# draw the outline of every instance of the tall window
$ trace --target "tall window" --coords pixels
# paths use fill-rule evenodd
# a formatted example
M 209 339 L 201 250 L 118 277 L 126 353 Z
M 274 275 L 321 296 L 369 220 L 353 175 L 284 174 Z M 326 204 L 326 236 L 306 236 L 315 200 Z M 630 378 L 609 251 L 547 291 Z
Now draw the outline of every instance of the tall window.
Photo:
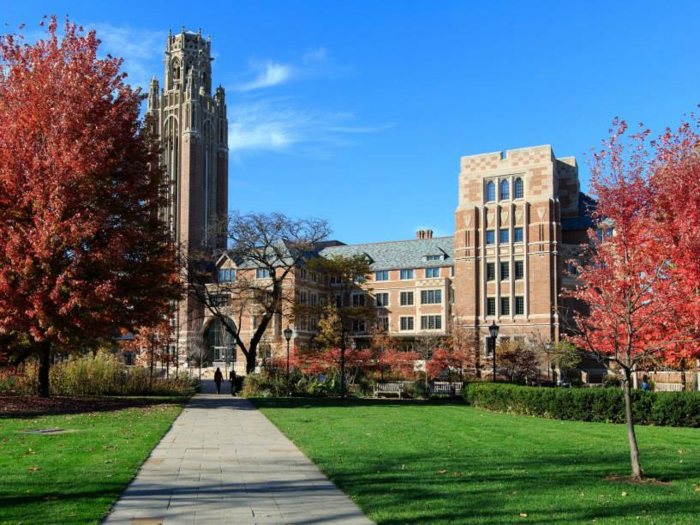
M 440 304 L 442 301 L 441 294 L 441 290 L 421 290 L 421 304 Z
M 508 180 L 503 179 L 500 183 L 500 196 L 501 200 L 506 200 L 510 199 L 510 188 Z
M 486 186 L 487 202 L 492 202 L 496 200 L 496 189 L 495 184 L 493 181 L 489 181 Z
M 515 228 L 514 229 L 514 243 L 522 243 L 523 241 L 523 228 L 521 227 L 517 227 Z
M 499 236 L 499 242 L 502 244 L 507 244 L 509 241 L 509 229 L 505 228 L 504 229 L 500 229 Z
M 487 281 L 494 281 L 496 277 L 495 272 L 495 263 L 491 262 L 486 264 L 486 273 Z
M 375 302 L 377 307 L 387 307 L 389 303 L 389 294 L 387 293 L 377 293 L 375 296 Z
M 506 316 L 510 315 L 510 297 L 501 297 L 500 303 L 501 309 L 501 315 Z
M 506 280 L 510 278 L 509 271 L 510 267 L 508 262 L 501 262 L 500 265 L 500 279 L 502 280 Z
M 495 316 L 496 314 L 496 298 L 494 297 L 489 297 L 487 298 L 487 302 L 486 315 L 489 316 Z
M 524 315 L 525 311 L 524 304 L 524 297 L 520 296 L 516 296 L 515 299 L 515 315 Z
M 486 245 L 491 245 L 495 244 L 495 231 L 493 230 L 487 230 L 486 233 Z
M 524 194 L 524 186 L 523 181 L 521 178 L 517 178 L 514 183 L 514 198 L 517 199 L 523 198 Z
M 438 278 L 440 275 L 440 269 L 438 268 L 427 268 L 426 271 L 426 278 Z
M 301 291 L 300 294 L 300 303 L 302 304 L 306 304 L 307 300 L 307 292 L 305 291 Z
M 414 277 L 414 270 L 412 269 L 404 269 L 400 271 L 400 277 L 402 280 L 406 280 L 413 279 Z
M 414 318 L 410 316 L 408 316 L 402 317 L 404 316 L 400 317 L 400 330 L 403 331 L 410 331 L 414 330 Z
M 514 262 L 514 270 L 515 278 L 516 280 L 520 280 L 524 278 L 524 262 L 521 260 L 517 260 L 515 261 Z
M 375 272 L 375 280 L 378 281 L 385 281 L 389 280 L 389 272 L 385 270 L 383 271 L 379 271 Z
M 410 306 L 414 304 L 414 296 L 413 292 L 401 292 L 400 295 L 400 305 L 403 306 Z

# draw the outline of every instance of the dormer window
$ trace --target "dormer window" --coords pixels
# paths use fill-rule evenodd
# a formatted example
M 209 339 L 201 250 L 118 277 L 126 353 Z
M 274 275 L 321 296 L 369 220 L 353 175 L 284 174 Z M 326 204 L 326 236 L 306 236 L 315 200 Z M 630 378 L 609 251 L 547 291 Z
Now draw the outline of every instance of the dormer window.
M 425 258 L 426 261 L 437 261 L 442 260 L 443 256 L 441 255 L 427 255 Z
M 228 283 L 236 281 L 236 269 L 219 269 L 219 283 Z

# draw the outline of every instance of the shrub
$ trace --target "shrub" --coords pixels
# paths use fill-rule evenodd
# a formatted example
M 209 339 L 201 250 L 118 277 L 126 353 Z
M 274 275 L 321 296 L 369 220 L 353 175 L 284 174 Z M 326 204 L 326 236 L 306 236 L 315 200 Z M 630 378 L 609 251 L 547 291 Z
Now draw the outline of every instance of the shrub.
M 247 375 L 241 393 L 241 397 L 284 397 L 288 396 L 303 397 L 325 397 L 337 391 L 337 384 L 333 376 L 323 381 L 318 377 L 295 372 L 287 380 L 286 373 L 273 369 Z
M 137 367 L 127 367 L 116 359 L 114 355 L 102 351 L 94 355 L 73 356 L 66 361 L 56 363 L 51 367 L 50 376 L 51 395 L 68 396 L 131 395 L 192 395 L 198 387 L 198 381 L 184 374 L 174 375 L 168 378 L 151 377 L 149 369 Z M 38 368 L 35 361 L 30 360 L 18 371 L 13 374 L 5 374 L 0 379 L 0 392 L 31 395 L 37 393 L 37 376 Z
M 506 384 L 472 383 L 464 387 L 463 395 L 469 404 L 476 407 L 494 411 L 536 416 L 556 419 L 619 423 L 625 423 L 624 398 L 622 390 L 617 388 L 583 389 L 574 389 L 529 387 Z M 640 424 L 685 427 L 700 427 L 700 392 L 652 392 L 632 391 L 632 398 L 635 421 Z

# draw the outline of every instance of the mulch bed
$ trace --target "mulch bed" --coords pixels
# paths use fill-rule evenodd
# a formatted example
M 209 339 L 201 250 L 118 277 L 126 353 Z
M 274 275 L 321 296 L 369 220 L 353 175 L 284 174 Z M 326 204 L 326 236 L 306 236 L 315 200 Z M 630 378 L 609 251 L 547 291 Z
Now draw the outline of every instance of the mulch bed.
M 121 397 L 63 397 L 43 398 L 32 396 L 16 396 L 0 395 L 0 418 L 17 417 L 34 417 L 48 415 L 70 414 L 112 411 L 135 407 L 144 407 L 164 403 L 162 399 L 129 398 Z

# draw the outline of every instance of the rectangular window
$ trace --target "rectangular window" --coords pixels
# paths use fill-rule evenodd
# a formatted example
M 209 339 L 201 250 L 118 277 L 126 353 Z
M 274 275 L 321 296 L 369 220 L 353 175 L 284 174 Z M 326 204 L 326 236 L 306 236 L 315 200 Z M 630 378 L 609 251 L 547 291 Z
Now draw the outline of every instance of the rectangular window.
M 234 282 L 236 279 L 236 270 L 232 269 L 219 269 L 219 282 L 221 283 Z
M 302 304 L 306 304 L 307 300 L 307 292 L 303 291 L 301 291 L 300 294 L 300 303 Z
M 354 294 L 352 297 L 352 301 L 353 307 L 361 307 L 365 306 L 365 295 L 363 294 Z
M 375 280 L 378 281 L 388 281 L 389 279 L 389 272 L 387 271 L 379 271 L 375 272 Z
M 427 256 L 426 257 L 426 261 L 434 261 L 441 260 L 441 256 L 439 255 L 429 255 Z
M 270 273 L 269 269 L 265 268 L 259 268 L 257 269 L 256 270 L 256 279 L 261 279 L 268 278 L 270 277 Z
M 439 278 L 440 276 L 440 268 L 427 268 L 426 271 L 426 278 Z
M 414 270 L 412 269 L 404 269 L 400 271 L 400 277 L 402 280 L 406 280 L 413 279 L 414 277 Z
M 383 317 L 379 317 L 379 325 L 382 331 L 387 332 L 389 331 L 389 317 L 385 316 L 381 316 Z
M 311 279 L 313 282 L 317 282 L 317 276 L 316 272 L 311 272 Z
M 442 329 L 442 321 L 441 323 L 442 317 L 439 315 L 430 315 L 428 316 L 421 316 L 421 330 L 438 330 Z
M 509 229 L 505 228 L 506 229 L 500 229 L 499 234 L 499 241 L 501 244 L 505 244 L 509 243 Z
M 501 315 L 506 316 L 510 315 L 510 297 L 501 297 L 500 303 L 501 309 Z
M 362 333 L 366 332 L 366 324 L 365 320 L 353 320 L 352 327 L 352 331 L 358 333 Z
M 486 271 L 487 281 L 493 281 L 496 279 L 495 268 L 495 263 L 491 262 L 486 264 Z
M 400 295 L 400 305 L 403 306 L 409 306 L 414 304 L 414 296 L 413 292 L 401 292 Z
M 337 308 L 342 308 L 342 296 L 340 295 L 335 295 L 335 304 Z
M 387 293 L 377 293 L 375 296 L 376 306 L 379 307 L 387 307 L 389 303 L 389 294 Z
M 495 244 L 495 231 L 493 230 L 487 230 L 486 233 L 486 245 L 491 245 Z
M 514 261 L 514 269 L 515 279 L 518 280 L 522 280 L 524 277 L 524 262 L 522 261 L 516 261 L 518 260 Z
M 409 316 L 405 316 L 407 317 L 400 317 L 400 330 L 403 331 L 410 331 L 414 330 L 414 318 Z
M 523 241 L 523 228 L 521 227 L 517 227 L 515 228 L 514 229 L 514 243 L 522 243 Z
M 300 279 L 305 280 L 307 276 L 306 271 L 306 269 L 301 269 L 300 272 Z
M 451 268 L 451 277 L 454 277 L 455 275 L 455 268 L 453 265 Z
M 500 280 L 506 280 L 510 278 L 509 271 L 510 267 L 508 262 L 501 262 L 500 265 Z
M 421 304 L 440 304 L 442 301 L 441 294 L 441 290 L 421 290 Z
M 516 296 L 515 299 L 515 315 L 523 315 L 525 314 L 524 301 L 524 297 L 520 296 Z
M 317 294 L 313 293 L 311 295 L 311 306 L 316 306 L 317 304 L 318 297 Z
M 307 331 L 308 327 L 308 322 L 306 317 L 302 317 L 300 321 L 300 330 L 303 331 Z
M 486 315 L 489 316 L 495 316 L 496 314 L 496 301 L 495 297 L 489 297 L 487 298 L 487 302 Z

